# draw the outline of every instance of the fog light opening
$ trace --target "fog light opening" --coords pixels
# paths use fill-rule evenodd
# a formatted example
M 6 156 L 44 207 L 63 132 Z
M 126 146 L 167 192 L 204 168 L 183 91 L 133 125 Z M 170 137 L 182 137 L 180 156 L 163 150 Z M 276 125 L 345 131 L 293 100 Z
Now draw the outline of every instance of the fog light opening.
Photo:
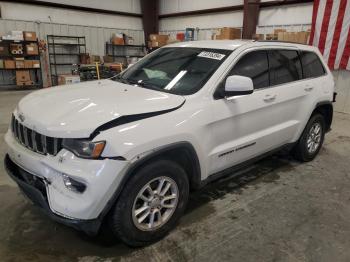
M 85 190 L 86 189 L 86 185 L 74 179 L 63 173 L 62 175 L 64 184 L 66 187 L 67 188 L 72 191 L 78 193 L 83 193 Z

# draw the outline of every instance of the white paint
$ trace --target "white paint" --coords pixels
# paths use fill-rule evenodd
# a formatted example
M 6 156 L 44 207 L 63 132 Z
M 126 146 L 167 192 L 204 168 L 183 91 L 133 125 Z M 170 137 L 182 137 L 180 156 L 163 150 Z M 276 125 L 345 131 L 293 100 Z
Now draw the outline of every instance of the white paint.
M 91 26 L 115 28 L 142 30 L 142 23 L 141 18 L 124 16 L 103 14 L 77 11 L 66 9 L 46 7 L 4 2 L 5 3 L 0 3 L 2 18 L 5 19 L 19 20 L 34 21 L 58 23 L 76 25 Z

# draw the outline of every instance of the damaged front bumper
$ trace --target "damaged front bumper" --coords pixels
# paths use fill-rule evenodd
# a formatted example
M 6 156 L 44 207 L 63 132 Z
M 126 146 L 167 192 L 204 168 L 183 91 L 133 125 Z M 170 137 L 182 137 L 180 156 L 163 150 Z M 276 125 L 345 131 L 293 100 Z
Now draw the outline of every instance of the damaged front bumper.
M 89 235 L 93 235 L 97 234 L 101 224 L 101 219 L 83 220 L 66 218 L 55 214 L 51 210 L 48 203 L 46 190 L 46 186 L 48 182 L 45 179 L 34 176 L 18 166 L 10 159 L 9 155 L 6 155 L 4 161 L 5 167 L 7 172 L 12 179 L 16 182 L 23 193 L 37 206 L 47 215 L 53 220 L 55 221 L 74 228 L 78 230 L 83 231 Z
M 7 154 L 5 158 L 5 166 L 9 174 L 17 183 L 23 192 L 38 206 L 53 219 L 59 222 L 83 231 L 91 235 L 97 232 L 103 218 L 113 204 L 116 192 L 119 187 L 129 165 L 128 161 L 109 159 L 104 159 L 94 160 L 78 158 L 72 153 L 63 148 L 56 156 L 48 155 L 43 155 L 33 152 L 19 143 L 14 138 L 11 132 L 7 132 L 5 136 L 5 140 L 8 147 Z M 85 186 L 84 191 L 80 192 L 74 191 L 65 184 L 67 177 L 79 182 Z

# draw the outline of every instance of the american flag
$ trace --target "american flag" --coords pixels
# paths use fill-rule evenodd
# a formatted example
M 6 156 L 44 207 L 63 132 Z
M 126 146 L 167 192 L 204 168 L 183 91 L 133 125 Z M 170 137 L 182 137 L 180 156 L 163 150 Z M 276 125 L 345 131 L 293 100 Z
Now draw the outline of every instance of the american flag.
M 324 58 L 327 62 L 331 70 L 336 69 L 345 69 L 350 70 L 350 62 L 349 58 L 350 54 L 350 0 L 314 0 L 311 31 L 309 44 L 318 47 Z

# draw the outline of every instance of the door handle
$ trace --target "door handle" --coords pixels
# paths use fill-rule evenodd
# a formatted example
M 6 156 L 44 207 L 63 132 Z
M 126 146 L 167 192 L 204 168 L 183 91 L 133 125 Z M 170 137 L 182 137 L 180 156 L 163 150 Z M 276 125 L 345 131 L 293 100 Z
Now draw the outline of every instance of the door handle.
M 313 87 L 307 86 L 309 87 L 305 87 L 304 90 L 307 92 L 309 92 L 313 90 Z
M 262 99 L 266 102 L 271 102 L 275 100 L 276 99 L 276 95 L 266 95 L 264 99 Z

